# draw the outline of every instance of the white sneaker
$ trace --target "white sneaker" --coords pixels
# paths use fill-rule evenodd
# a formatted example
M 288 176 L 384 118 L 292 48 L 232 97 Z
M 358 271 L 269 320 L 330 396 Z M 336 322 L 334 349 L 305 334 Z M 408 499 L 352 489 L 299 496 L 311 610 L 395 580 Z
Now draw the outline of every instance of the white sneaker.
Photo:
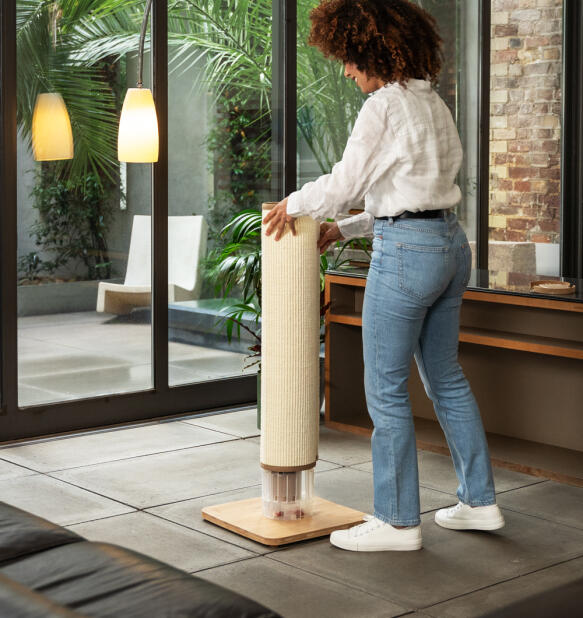
M 422 545 L 421 532 L 420 526 L 399 529 L 372 516 L 365 516 L 365 523 L 343 530 L 333 531 L 329 539 L 332 545 L 346 550 L 367 552 L 380 551 L 406 551 L 420 549 Z
M 440 509 L 435 513 L 435 522 L 439 525 L 445 528 L 457 530 L 495 530 L 503 527 L 505 524 L 504 518 L 497 504 L 473 507 L 459 502 L 456 506 L 448 508 Z

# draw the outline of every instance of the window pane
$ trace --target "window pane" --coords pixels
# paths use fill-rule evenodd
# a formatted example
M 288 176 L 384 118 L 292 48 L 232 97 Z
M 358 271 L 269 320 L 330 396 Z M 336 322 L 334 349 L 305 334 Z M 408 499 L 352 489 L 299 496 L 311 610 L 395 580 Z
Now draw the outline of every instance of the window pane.
M 490 220 L 489 269 L 495 271 L 512 271 L 528 274 L 559 275 L 560 217 L 559 205 L 560 173 L 562 38 L 562 0 L 531 2 L 528 10 L 492 11 L 491 55 L 490 178 Z M 512 283 L 512 278 L 502 272 L 500 284 Z M 519 9 L 516 3 L 509 3 L 509 8 Z
M 260 241 L 260 210 L 262 201 L 270 201 L 271 163 L 271 0 L 245 4 L 237 1 L 199 0 L 171 8 L 169 15 L 169 300 L 169 381 L 174 385 L 241 375 L 258 370 L 249 348 L 255 344 L 259 329 Z M 236 235 L 236 227 L 224 228 L 237 217 L 249 223 L 245 233 Z
M 135 50 L 142 14 L 142 7 L 120 9 L 119 15 L 102 16 L 88 13 L 74 3 L 64 3 L 58 12 L 51 3 L 17 2 L 18 54 L 18 237 L 19 283 L 18 289 L 19 405 L 26 406 L 151 388 L 150 265 L 150 164 L 120 165 L 117 159 L 117 127 L 121 104 L 127 85 L 135 86 L 135 57 L 128 55 Z M 74 152 L 51 152 L 59 144 L 67 149 L 67 123 L 60 124 L 57 108 L 62 101 L 70 118 Z M 48 116 L 32 118 L 35 106 L 48 99 Z M 104 35 L 119 52 L 119 57 L 98 43 Z M 41 139 L 43 130 L 48 131 L 46 141 Z M 133 308 L 147 306 L 145 313 Z
M 344 147 L 365 97 L 353 83 L 343 77 L 343 66 L 339 63 L 324 59 L 320 52 L 306 43 L 310 27 L 309 10 L 318 4 L 317 0 L 299 0 L 298 8 L 298 187 L 328 171 L 341 159 Z M 470 240 L 475 242 L 477 219 L 477 161 L 479 42 L 479 3 L 454 0 L 419 0 L 418 4 L 430 12 L 436 19 L 443 42 L 444 60 L 437 90 L 450 109 L 456 122 L 464 150 L 464 160 L 458 178 L 463 198 L 457 209 L 457 215 Z M 354 253 L 354 258 L 367 259 L 362 254 Z M 343 257 L 352 255 L 344 250 Z

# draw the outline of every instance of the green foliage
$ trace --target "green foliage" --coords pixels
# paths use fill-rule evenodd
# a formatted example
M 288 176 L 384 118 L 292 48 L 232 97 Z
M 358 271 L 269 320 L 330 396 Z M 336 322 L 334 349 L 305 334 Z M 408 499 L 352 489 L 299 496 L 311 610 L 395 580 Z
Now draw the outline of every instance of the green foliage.
M 103 5 L 114 4 L 105 0 L 17 0 L 17 54 L 18 60 L 17 85 L 17 120 L 20 131 L 30 145 L 31 140 L 32 118 L 36 97 L 43 92 L 57 92 L 62 95 L 69 113 L 73 133 L 75 153 L 73 160 L 55 163 L 55 170 L 59 177 L 76 179 L 91 174 L 114 181 L 117 175 L 116 139 L 117 135 L 117 100 L 110 84 L 110 74 L 114 69 L 107 54 L 88 63 L 80 61 L 77 55 L 80 42 L 83 21 L 96 20 L 103 11 Z
M 221 229 L 225 221 L 230 219 L 242 210 L 257 209 L 268 189 L 271 176 L 271 125 L 269 115 L 260 111 L 258 100 L 250 93 L 230 88 L 224 91 L 218 103 L 213 126 L 209 132 L 206 142 L 209 158 L 209 168 L 215 180 L 215 191 L 209 202 L 209 214 L 208 221 L 212 237 L 216 244 L 220 246 Z
M 59 178 L 54 166 L 44 165 L 33 192 L 34 206 L 38 211 L 39 219 L 32 231 L 37 245 L 45 252 L 51 255 L 51 259 L 42 260 L 34 253 L 21 257 L 21 265 L 27 278 L 42 270 L 52 274 L 61 268 L 80 260 L 86 267 L 86 278 L 90 280 L 110 278 L 111 264 L 109 260 L 105 235 L 112 212 L 111 201 L 98 177 L 90 173 L 81 178 L 64 180 Z

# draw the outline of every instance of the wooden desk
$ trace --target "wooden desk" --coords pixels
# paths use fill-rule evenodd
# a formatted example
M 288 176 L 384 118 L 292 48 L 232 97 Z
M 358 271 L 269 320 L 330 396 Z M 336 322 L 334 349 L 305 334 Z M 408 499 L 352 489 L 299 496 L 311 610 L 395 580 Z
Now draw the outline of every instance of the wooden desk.
M 472 288 L 465 293 L 462 307 L 460 333 L 460 362 L 471 384 L 481 410 L 494 464 L 524 472 L 583 486 L 583 298 L 563 299 L 538 295 L 502 293 L 496 290 Z M 361 329 L 366 273 L 362 271 L 358 274 L 327 273 L 325 295 L 331 307 L 326 317 L 326 425 L 337 429 L 369 435 L 373 428 L 366 409 L 364 392 Z M 419 447 L 441 453 L 450 453 L 413 362 L 409 388 Z

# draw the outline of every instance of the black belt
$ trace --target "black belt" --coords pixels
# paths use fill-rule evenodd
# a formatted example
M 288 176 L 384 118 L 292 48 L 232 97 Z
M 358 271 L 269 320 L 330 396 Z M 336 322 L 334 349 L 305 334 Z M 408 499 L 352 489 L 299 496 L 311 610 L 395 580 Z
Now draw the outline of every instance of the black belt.
M 446 209 L 440 209 L 438 210 L 429 210 L 413 212 L 409 211 L 405 211 L 398 215 L 391 217 L 386 216 L 380 217 L 376 217 L 377 219 L 384 220 L 392 219 L 394 220 L 410 218 L 419 219 L 425 219 L 442 218 L 446 216 L 450 211 Z

